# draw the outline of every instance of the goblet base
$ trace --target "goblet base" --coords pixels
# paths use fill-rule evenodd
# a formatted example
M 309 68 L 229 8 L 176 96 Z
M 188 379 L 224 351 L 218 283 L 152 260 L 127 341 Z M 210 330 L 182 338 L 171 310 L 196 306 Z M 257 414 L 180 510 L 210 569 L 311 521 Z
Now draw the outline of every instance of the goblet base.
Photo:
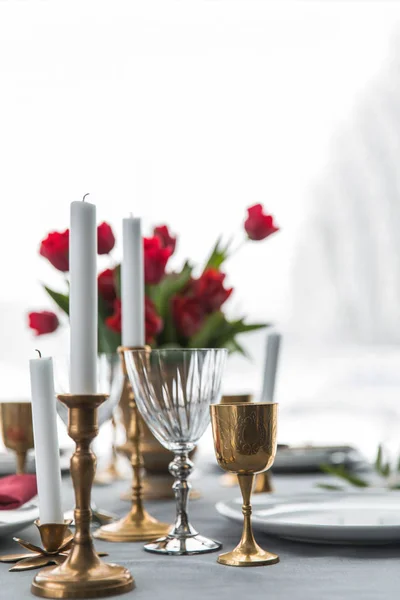
M 99 563 L 95 568 L 91 568 L 85 575 L 71 568 L 61 567 L 48 567 L 40 571 L 35 577 L 32 583 L 31 590 L 33 595 L 46 598 L 94 598 L 112 596 L 125 593 L 133 589 L 135 586 L 134 580 L 128 570 L 121 566 L 114 564 Z
M 198 534 L 192 536 L 178 537 L 170 535 L 156 540 L 148 544 L 145 544 L 144 548 L 147 552 L 159 554 L 176 555 L 190 555 L 214 552 L 222 548 L 222 544 L 220 542 L 212 540 Z
M 139 515 L 131 512 L 125 517 L 116 522 L 105 525 L 96 530 L 93 535 L 95 538 L 113 542 L 135 542 L 152 540 L 158 536 L 168 533 L 171 528 L 170 524 L 158 522 L 145 511 Z
M 230 552 L 222 554 L 218 557 L 217 562 L 226 566 L 243 567 L 265 566 L 275 564 L 279 562 L 279 556 L 275 554 L 263 550 L 259 547 L 257 547 L 257 551 L 253 553 L 246 553 L 240 548 L 236 548 Z

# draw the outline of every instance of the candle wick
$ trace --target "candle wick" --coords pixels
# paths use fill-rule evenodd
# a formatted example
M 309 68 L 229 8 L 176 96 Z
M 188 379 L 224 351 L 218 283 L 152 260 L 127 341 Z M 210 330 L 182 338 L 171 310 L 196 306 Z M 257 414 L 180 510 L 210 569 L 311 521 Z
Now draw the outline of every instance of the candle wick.
M 133 218 L 133 212 L 130 212 L 129 214 L 130 218 Z
M 83 196 L 82 200 L 84 203 L 86 197 L 87 196 L 91 193 L 87 193 Z
M 38 354 L 40 359 L 41 357 L 42 359 L 42 355 L 40 351 L 41 350 L 36 349 L 35 350 Z

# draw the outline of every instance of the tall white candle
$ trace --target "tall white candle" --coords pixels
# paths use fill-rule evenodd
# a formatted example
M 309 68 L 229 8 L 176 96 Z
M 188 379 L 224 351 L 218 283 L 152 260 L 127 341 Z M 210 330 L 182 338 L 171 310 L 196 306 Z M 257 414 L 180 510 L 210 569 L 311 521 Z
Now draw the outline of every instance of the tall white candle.
M 144 278 L 143 245 L 141 229 L 141 220 L 138 218 L 131 217 L 123 219 L 123 259 L 121 269 L 122 326 L 122 345 L 129 347 L 143 346 L 145 343 L 145 322 L 144 299 Z
M 273 402 L 274 398 L 275 386 L 281 339 L 281 334 L 277 333 L 270 333 L 267 338 L 267 347 L 264 371 L 264 375 L 262 395 L 262 401 L 267 402 Z
M 96 207 L 89 203 L 80 201 L 71 203 L 70 252 L 70 358 L 71 363 L 70 382 L 70 392 L 74 394 L 94 394 L 97 390 L 97 272 L 96 266 L 97 258 L 97 242 Z
M 54 389 L 53 367 L 52 358 L 40 358 L 30 360 L 30 373 L 35 451 L 35 458 L 40 518 L 41 523 L 64 523 L 61 501 L 61 474 L 59 458 L 59 449 L 57 433 L 56 412 L 56 399 Z

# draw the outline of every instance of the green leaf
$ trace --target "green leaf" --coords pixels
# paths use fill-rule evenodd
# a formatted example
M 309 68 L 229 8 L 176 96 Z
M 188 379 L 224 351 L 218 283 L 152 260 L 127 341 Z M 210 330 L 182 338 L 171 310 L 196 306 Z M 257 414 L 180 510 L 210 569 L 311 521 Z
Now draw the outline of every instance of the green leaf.
M 99 319 L 98 324 L 98 354 L 112 354 L 116 352 L 118 348 L 121 344 L 121 335 L 113 331 L 108 328 L 103 320 Z
M 171 273 L 165 276 L 161 282 L 156 286 L 152 286 L 151 293 L 151 297 L 158 313 L 165 321 L 170 309 L 170 300 L 185 287 L 191 278 L 192 268 L 189 263 L 185 263 L 184 267 L 180 273 Z
M 200 331 L 191 337 L 188 344 L 188 347 L 193 348 L 205 348 L 214 346 L 211 340 L 215 339 L 215 335 L 218 330 L 225 321 L 223 313 L 218 311 L 209 315 L 206 319 Z
M 209 268 L 213 268 L 218 269 L 221 265 L 228 257 L 229 253 L 228 253 L 232 240 L 229 240 L 225 247 L 222 247 L 221 242 L 221 236 L 217 241 L 208 259 L 205 264 L 204 271 Z
M 233 339 L 227 342 L 225 347 L 227 348 L 229 353 L 231 354 L 232 353 L 237 352 L 246 358 L 250 358 L 248 354 L 239 342 L 234 338 Z
M 55 291 L 50 288 L 46 286 L 43 286 L 45 290 L 48 294 L 59 307 L 62 310 L 68 315 L 69 315 L 69 296 L 66 295 Z
M 117 265 L 114 269 L 114 279 L 116 291 L 117 298 L 121 298 L 121 265 Z
M 356 487 L 362 488 L 369 487 L 369 483 L 361 478 L 354 474 L 349 472 L 344 466 L 320 465 L 320 469 L 324 472 L 335 476 L 345 480 L 352 485 Z
M 245 333 L 262 329 L 267 327 L 271 325 L 269 324 L 248 324 L 244 322 L 244 319 L 239 319 L 241 320 L 234 321 L 230 323 L 231 327 L 235 330 L 235 334 Z

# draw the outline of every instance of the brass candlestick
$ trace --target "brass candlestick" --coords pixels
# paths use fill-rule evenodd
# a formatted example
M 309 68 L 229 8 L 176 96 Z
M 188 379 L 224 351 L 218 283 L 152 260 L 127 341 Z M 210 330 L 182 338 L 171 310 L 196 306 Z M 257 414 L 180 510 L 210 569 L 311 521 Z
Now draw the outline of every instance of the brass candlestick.
M 251 520 L 252 509 L 251 504 L 251 495 L 255 474 L 260 473 L 270 468 L 273 463 L 276 451 L 277 403 L 249 403 L 239 404 L 211 405 L 212 424 L 216 458 L 220 467 L 226 471 L 237 474 L 243 498 L 242 510 L 244 518 L 243 532 L 240 542 L 233 551 L 218 556 L 218 562 L 225 565 L 240 567 L 271 565 L 280 561 L 278 556 L 262 549 L 256 542 L 253 535 Z
M 42 543 L 42 548 L 30 542 L 21 539 L 17 537 L 12 538 L 26 550 L 30 550 L 32 552 L 7 555 L 0 557 L 0 562 L 11 563 L 18 563 L 8 570 L 10 571 L 23 571 L 43 567 L 49 564 L 54 564 L 59 565 L 65 560 L 72 545 L 73 537 L 68 528 L 71 524 L 71 520 L 65 520 L 63 524 L 51 523 L 41 524 L 39 520 L 35 520 L 35 524 L 39 531 Z
M 90 505 L 92 484 L 94 479 L 96 460 L 90 449 L 90 445 L 98 432 L 97 409 L 107 396 L 103 394 L 83 395 L 63 394 L 57 397 L 69 409 L 68 433 L 76 443 L 76 449 L 71 459 L 71 474 L 74 487 L 76 503 L 74 514 L 76 528 L 71 550 L 67 558 L 60 566 L 45 568 L 36 575 L 32 583 L 31 591 L 34 595 L 47 598 L 90 598 L 110 596 L 127 592 L 133 589 L 134 581 L 128 570 L 115 564 L 107 564 L 101 561 L 94 549 L 90 531 L 91 513 Z
M 128 378 L 124 356 L 124 351 L 136 349 L 129 347 L 119 347 L 119 352 L 125 380 L 125 393 L 129 393 L 129 405 L 131 413 L 131 418 L 128 439 L 131 450 L 131 462 L 133 473 L 132 498 L 132 507 L 130 512 L 124 517 L 118 521 L 99 528 L 93 535 L 97 538 L 113 542 L 135 542 L 152 540 L 167 534 L 171 527 L 169 524 L 159 522 L 144 509 L 143 500 L 143 486 L 142 482 L 143 460 L 141 453 L 141 428 L 139 415 L 131 385 Z

